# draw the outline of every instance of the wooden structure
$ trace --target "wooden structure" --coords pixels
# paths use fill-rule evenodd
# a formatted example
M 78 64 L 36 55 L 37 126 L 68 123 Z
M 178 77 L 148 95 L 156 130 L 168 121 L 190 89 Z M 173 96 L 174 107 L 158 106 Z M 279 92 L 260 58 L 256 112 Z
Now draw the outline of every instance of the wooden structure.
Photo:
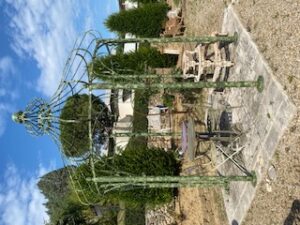
M 185 34 L 184 33 L 185 28 L 182 15 L 181 14 L 181 10 L 177 9 L 173 9 L 175 10 L 170 10 L 167 14 L 168 19 L 165 24 L 165 28 L 161 36 L 166 37 L 172 37 L 177 36 Z
M 234 66 L 233 62 L 227 60 L 222 57 L 220 46 L 220 42 L 215 42 L 211 44 L 213 48 L 213 53 L 209 55 L 208 53 L 208 49 L 210 46 L 210 44 L 201 44 L 197 45 L 195 49 L 190 51 L 191 50 L 185 50 L 183 54 L 182 62 L 183 72 L 183 78 L 187 79 L 190 78 L 194 78 L 194 82 L 198 82 L 203 79 L 206 79 L 206 71 L 208 68 L 212 68 L 213 72 L 212 80 L 213 82 L 217 80 L 220 74 L 222 68 Z M 220 36 L 216 33 L 214 33 L 213 36 Z M 221 35 L 224 36 L 224 34 Z

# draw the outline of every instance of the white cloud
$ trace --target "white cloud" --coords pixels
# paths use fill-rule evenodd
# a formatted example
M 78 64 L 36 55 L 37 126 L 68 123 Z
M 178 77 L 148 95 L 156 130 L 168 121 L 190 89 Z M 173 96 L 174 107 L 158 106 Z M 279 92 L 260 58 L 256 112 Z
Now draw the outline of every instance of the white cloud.
M 15 66 L 14 66 L 12 58 L 7 56 L 2 57 L 4 58 L 0 58 L 0 137 L 2 136 L 5 131 L 6 123 L 6 118 L 8 115 L 8 113 L 12 112 L 12 105 L 11 100 L 14 100 L 18 94 L 17 93 L 12 86 L 12 85 L 16 72 Z
M 13 106 L 11 104 L 7 103 L 1 103 L 0 101 L 0 137 L 2 136 L 5 131 L 6 123 L 6 117 L 7 117 L 9 113 L 13 112 Z
M 15 73 L 15 69 L 11 58 L 7 56 L 6 56 L 2 58 L 0 58 L 0 78 L 1 80 L 7 77 L 8 75 L 13 74 Z
M 16 78 L 16 69 L 12 58 L 8 56 L 3 56 L 5 57 L 0 58 L 0 97 L 8 97 L 12 99 L 14 97 L 13 96 L 17 95 L 16 91 L 13 90 L 12 85 L 15 82 L 17 82 Z
M 91 11 L 88 1 L 70 0 L 29 0 L 25 1 L 5 0 L 14 10 L 9 13 L 11 19 L 10 26 L 13 30 L 11 35 L 13 38 L 12 47 L 19 56 L 24 56 L 28 55 L 34 58 L 41 73 L 37 82 L 37 89 L 46 95 L 51 96 L 54 92 L 60 79 L 63 67 L 65 62 L 74 42 L 80 33 L 87 27 L 95 27 L 96 21 L 89 15 Z
M 43 205 L 46 201 L 44 197 L 40 192 L 36 184 L 38 182 L 38 178 L 50 170 L 41 166 L 34 176 L 30 178 L 25 178 L 22 176 L 14 165 L 9 165 L 4 176 L 5 182 L 1 184 L 0 189 L 0 225 L 40 225 L 49 219 L 48 215 L 47 215 L 45 206 Z

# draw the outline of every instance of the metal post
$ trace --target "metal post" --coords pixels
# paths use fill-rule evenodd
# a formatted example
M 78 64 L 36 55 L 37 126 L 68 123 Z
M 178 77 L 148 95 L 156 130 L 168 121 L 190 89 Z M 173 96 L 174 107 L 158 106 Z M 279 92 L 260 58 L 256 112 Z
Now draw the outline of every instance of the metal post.
M 97 41 L 97 45 L 99 45 L 102 43 L 111 44 L 116 43 L 158 43 L 156 44 L 163 43 L 172 43 L 176 42 L 179 43 L 183 42 L 186 43 L 190 42 L 194 42 L 202 44 L 208 44 L 216 42 L 223 42 L 228 43 L 237 42 L 238 38 L 238 34 L 235 32 L 233 36 L 212 36 L 192 37 L 188 37 L 180 36 L 182 37 L 158 38 L 138 38 L 118 39 L 98 39 Z
M 144 132 L 126 132 L 122 133 L 117 132 L 119 133 L 114 133 L 109 136 L 112 137 L 168 137 L 177 136 L 181 136 L 181 133 L 167 132 L 154 132 L 150 133 Z
M 92 90 L 93 89 L 145 89 L 149 88 L 158 89 L 190 89 L 213 88 L 241 88 L 256 87 L 259 92 L 263 92 L 262 91 L 264 87 L 264 80 L 262 76 L 259 76 L 257 80 L 258 81 L 233 81 L 229 82 L 225 81 L 215 82 L 198 82 L 192 83 L 188 82 L 176 83 L 154 83 L 150 84 L 144 83 L 128 83 L 124 84 L 118 83 L 113 84 L 111 83 L 96 83 L 88 84 Z
M 108 74 L 97 74 L 95 75 L 99 75 L 100 78 L 104 78 L 112 80 L 115 79 L 120 79 L 137 78 L 143 78 L 147 79 L 158 78 L 182 78 L 182 75 L 180 74 Z
M 253 172 L 246 176 L 118 176 L 107 176 L 91 178 L 86 178 L 87 181 L 91 181 L 93 182 L 111 186 L 113 185 L 124 184 L 140 186 L 143 185 L 151 187 L 159 188 L 164 187 L 162 188 L 182 187 L 191 187 L 212 186 L 217 185 L 226 187 L 231 182 L 245 181 L 252 182 L 254 186 L 256 183 L 256 176 L 255 172 Z

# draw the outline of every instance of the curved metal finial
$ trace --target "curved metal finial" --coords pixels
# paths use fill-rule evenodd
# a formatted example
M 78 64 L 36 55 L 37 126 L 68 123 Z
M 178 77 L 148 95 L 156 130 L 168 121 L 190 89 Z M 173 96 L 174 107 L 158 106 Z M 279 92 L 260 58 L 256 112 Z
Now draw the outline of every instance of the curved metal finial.
M 12 120 L 17 123 L 23 123 L 24 121 L 24 117 L 25 119 L 23 111 L 19 111 L 13 114 L 12 115 Z
M 22 124 L 24 124 L 26 129 L 29 133 L 33 135 L 38 136 L 48 133 L 52 126 L 52 122 L 56 119 L 56 115 L 52 114 L 52 112 L 48 103 L 42 99 L 38 98 L 37 98 L 33 100 L 27 105 L 27 106 L 24 111 L 19 111 L 13 114 L 12 116 L 12 120 L 17 123 Z

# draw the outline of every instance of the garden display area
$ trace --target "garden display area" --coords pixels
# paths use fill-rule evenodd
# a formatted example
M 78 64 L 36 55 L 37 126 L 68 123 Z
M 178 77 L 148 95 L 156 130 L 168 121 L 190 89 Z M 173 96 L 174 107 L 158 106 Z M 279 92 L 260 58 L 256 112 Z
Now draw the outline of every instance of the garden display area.
M 96 32 L 88 32 L 76 42 L 64 69 L 62 80 L 51 100 L 34 99 L 24 110 L 13 114 L 13 120 L 23 125 L 33 135 L 48 135 L 57 143 L 66 167 L 51 172 L 43 176 L 38 185 L 48 201 L 46 205 L 50 218 L 49 224 L 61 225 L 140 224 L 155 225 L 180 224 L 184 225 L 229 224 L 295 224 L 300 221 L 298 199 L 300 195 L 299 158 L 296 153 L 299 131 L 297 126 L 299 102 L 297 85 L 300 79 L 294 65 L 282 71 L 283 61 L 277 61 L 272 48 L 275 40 L 267 40 L 268 35 L 262 32 L 266 25 L 259 16 L 251 19 L 243 7 L 264 15 L 260 1 L 249 3 L 234 1 L 198 1 L 186 0 L 150 1 L 144 0 L 137 3 L 138 8 L 126 9 L 124 1 L 120 1 L 121 11 L 108 17 L 104 25 L 119 38 L 105 39 Z M 132 115 L 121 116 L 121 103 L 126 102 L 124 93 L 130 96 L 129 103 L 132 107 Z M 282 56 L 286 52 L 284 38 L 278 37 L 276 45 Z M 125 52 L 127 43 L 135 44 L 135 51 Z M 276 3 L 271 7 L 278 11 Z M 125 38 L 128 33 L 134 36 Z M 125 144 L 119 145 L 121 139 Z M 277 17 L 282 19 L 280 12 Z

